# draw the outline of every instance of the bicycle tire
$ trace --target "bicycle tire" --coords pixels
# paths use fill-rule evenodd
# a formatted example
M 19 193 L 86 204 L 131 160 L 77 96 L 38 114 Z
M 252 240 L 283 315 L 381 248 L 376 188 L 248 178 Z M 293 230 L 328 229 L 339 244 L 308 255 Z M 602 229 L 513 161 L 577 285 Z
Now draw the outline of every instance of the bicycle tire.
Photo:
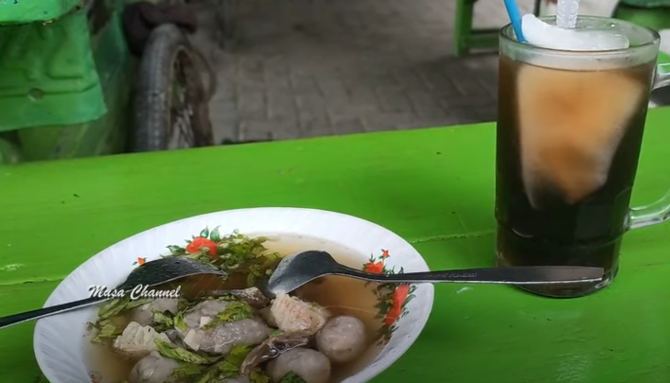
M 155 151 L 171 149 L 170 141 L 175 129 L 181 130 L 177 134 L 192 134 L 192 140 L 186 143 L 185 147 L 198 147 L 214 145 L 212 127 L 209 119 L 208 96 L 198 70 L 198 61 L 201 57 L 192 48 L 183 32 L 174 24 L 164 24 L 153 30 L 143 51 L 139 69 L 138 84 L 135 94 L 134 108 L 135 124 L 134 139 L 131 146 L 133 151 Z M 186 130 L 176 126 L 177 121 L 175 109 L 181 105 L 174 105 L 173 92 L 175 85 L 183 86 L 186 102 L 185 110 L 177 111 L 188 114 L 190 123 Z M 178 80 L 185 84 L 177 84 Z

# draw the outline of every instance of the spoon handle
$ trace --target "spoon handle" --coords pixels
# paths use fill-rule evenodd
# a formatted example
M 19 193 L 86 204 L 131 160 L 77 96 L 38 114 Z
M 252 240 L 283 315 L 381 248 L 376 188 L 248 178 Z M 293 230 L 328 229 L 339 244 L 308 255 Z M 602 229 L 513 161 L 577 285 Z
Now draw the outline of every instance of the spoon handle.
M 0 329 L 24 322 L 50 316 L 61 313 L 74 310 L 83 307 L 95 304 L 108 299 L 107 297 L 95 296 L 76 301 L 43 308 L 7 316 L 0 318 Z
M 390 283 L 458 283 L 513 284 L 517 285 L 526 284 L 584 283 L 601 281 L 604 273 L 604 269 L 596 267 L 561 266 L 536 266 L 502 267 L 471 269 L 435 271 L 394 274 L 376 274 L 364 272 L 343 266 L 337 274 L 370 281 Z

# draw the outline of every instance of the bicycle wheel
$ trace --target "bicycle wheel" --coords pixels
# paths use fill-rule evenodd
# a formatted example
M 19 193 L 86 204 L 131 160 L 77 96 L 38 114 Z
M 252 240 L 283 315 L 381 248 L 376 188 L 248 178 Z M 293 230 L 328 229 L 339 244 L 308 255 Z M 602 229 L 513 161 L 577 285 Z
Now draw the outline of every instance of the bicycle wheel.
M 151 34 L 142 55 L 134 104 L 135 124 L 134 139 L 132 145 L 133 151 L 150 151 L 207 146 L 214 144 L 211 123 L 209 119 L 208 100 L 198 68 L 199 56 L 190 45 L 183 32 L 173 24 L 165 24 L 156 28 Z

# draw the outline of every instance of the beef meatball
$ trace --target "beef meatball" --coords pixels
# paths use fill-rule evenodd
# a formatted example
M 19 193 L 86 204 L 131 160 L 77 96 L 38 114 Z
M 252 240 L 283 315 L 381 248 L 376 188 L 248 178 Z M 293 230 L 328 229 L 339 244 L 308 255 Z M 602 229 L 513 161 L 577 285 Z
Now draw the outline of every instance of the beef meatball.
M 175 383 L 180 382 L 178 378 L 172 375 L 173 372 L 180 367 L 179 363 L 175 360 L 163 357 L 157 351 L 153 351 L 148 355 L 137 362 L 132 369 L 129 376 L 129 383 Z
M 302 348 L 298 348 L 285 352 L 267 364 L 267 373 L 273 382 L 278 382 L 287 374 L 292 371 L 303 379 L 307 383 L 327 383 L 330 377 L 330 372 L 331 368 L 329 359 L 320 352 L 312 349 Z
M 342 315 L 330 319 L 316 336 L 317 348 L 334 363 L 347 363 L 356 359 L 365 351 L 367 338 L 365 326 L 361 320 L 352 316 Z

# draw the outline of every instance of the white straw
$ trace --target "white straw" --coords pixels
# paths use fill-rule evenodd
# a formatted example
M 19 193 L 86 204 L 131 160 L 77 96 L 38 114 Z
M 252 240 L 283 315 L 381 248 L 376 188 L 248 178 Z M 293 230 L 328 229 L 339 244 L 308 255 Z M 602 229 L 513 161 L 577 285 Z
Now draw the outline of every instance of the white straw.
M 579 0 L 558 0 L 556 22 L 557 26 L 562 28 L 569 29 L 574 29 L 576 25 L 579 7 Z

